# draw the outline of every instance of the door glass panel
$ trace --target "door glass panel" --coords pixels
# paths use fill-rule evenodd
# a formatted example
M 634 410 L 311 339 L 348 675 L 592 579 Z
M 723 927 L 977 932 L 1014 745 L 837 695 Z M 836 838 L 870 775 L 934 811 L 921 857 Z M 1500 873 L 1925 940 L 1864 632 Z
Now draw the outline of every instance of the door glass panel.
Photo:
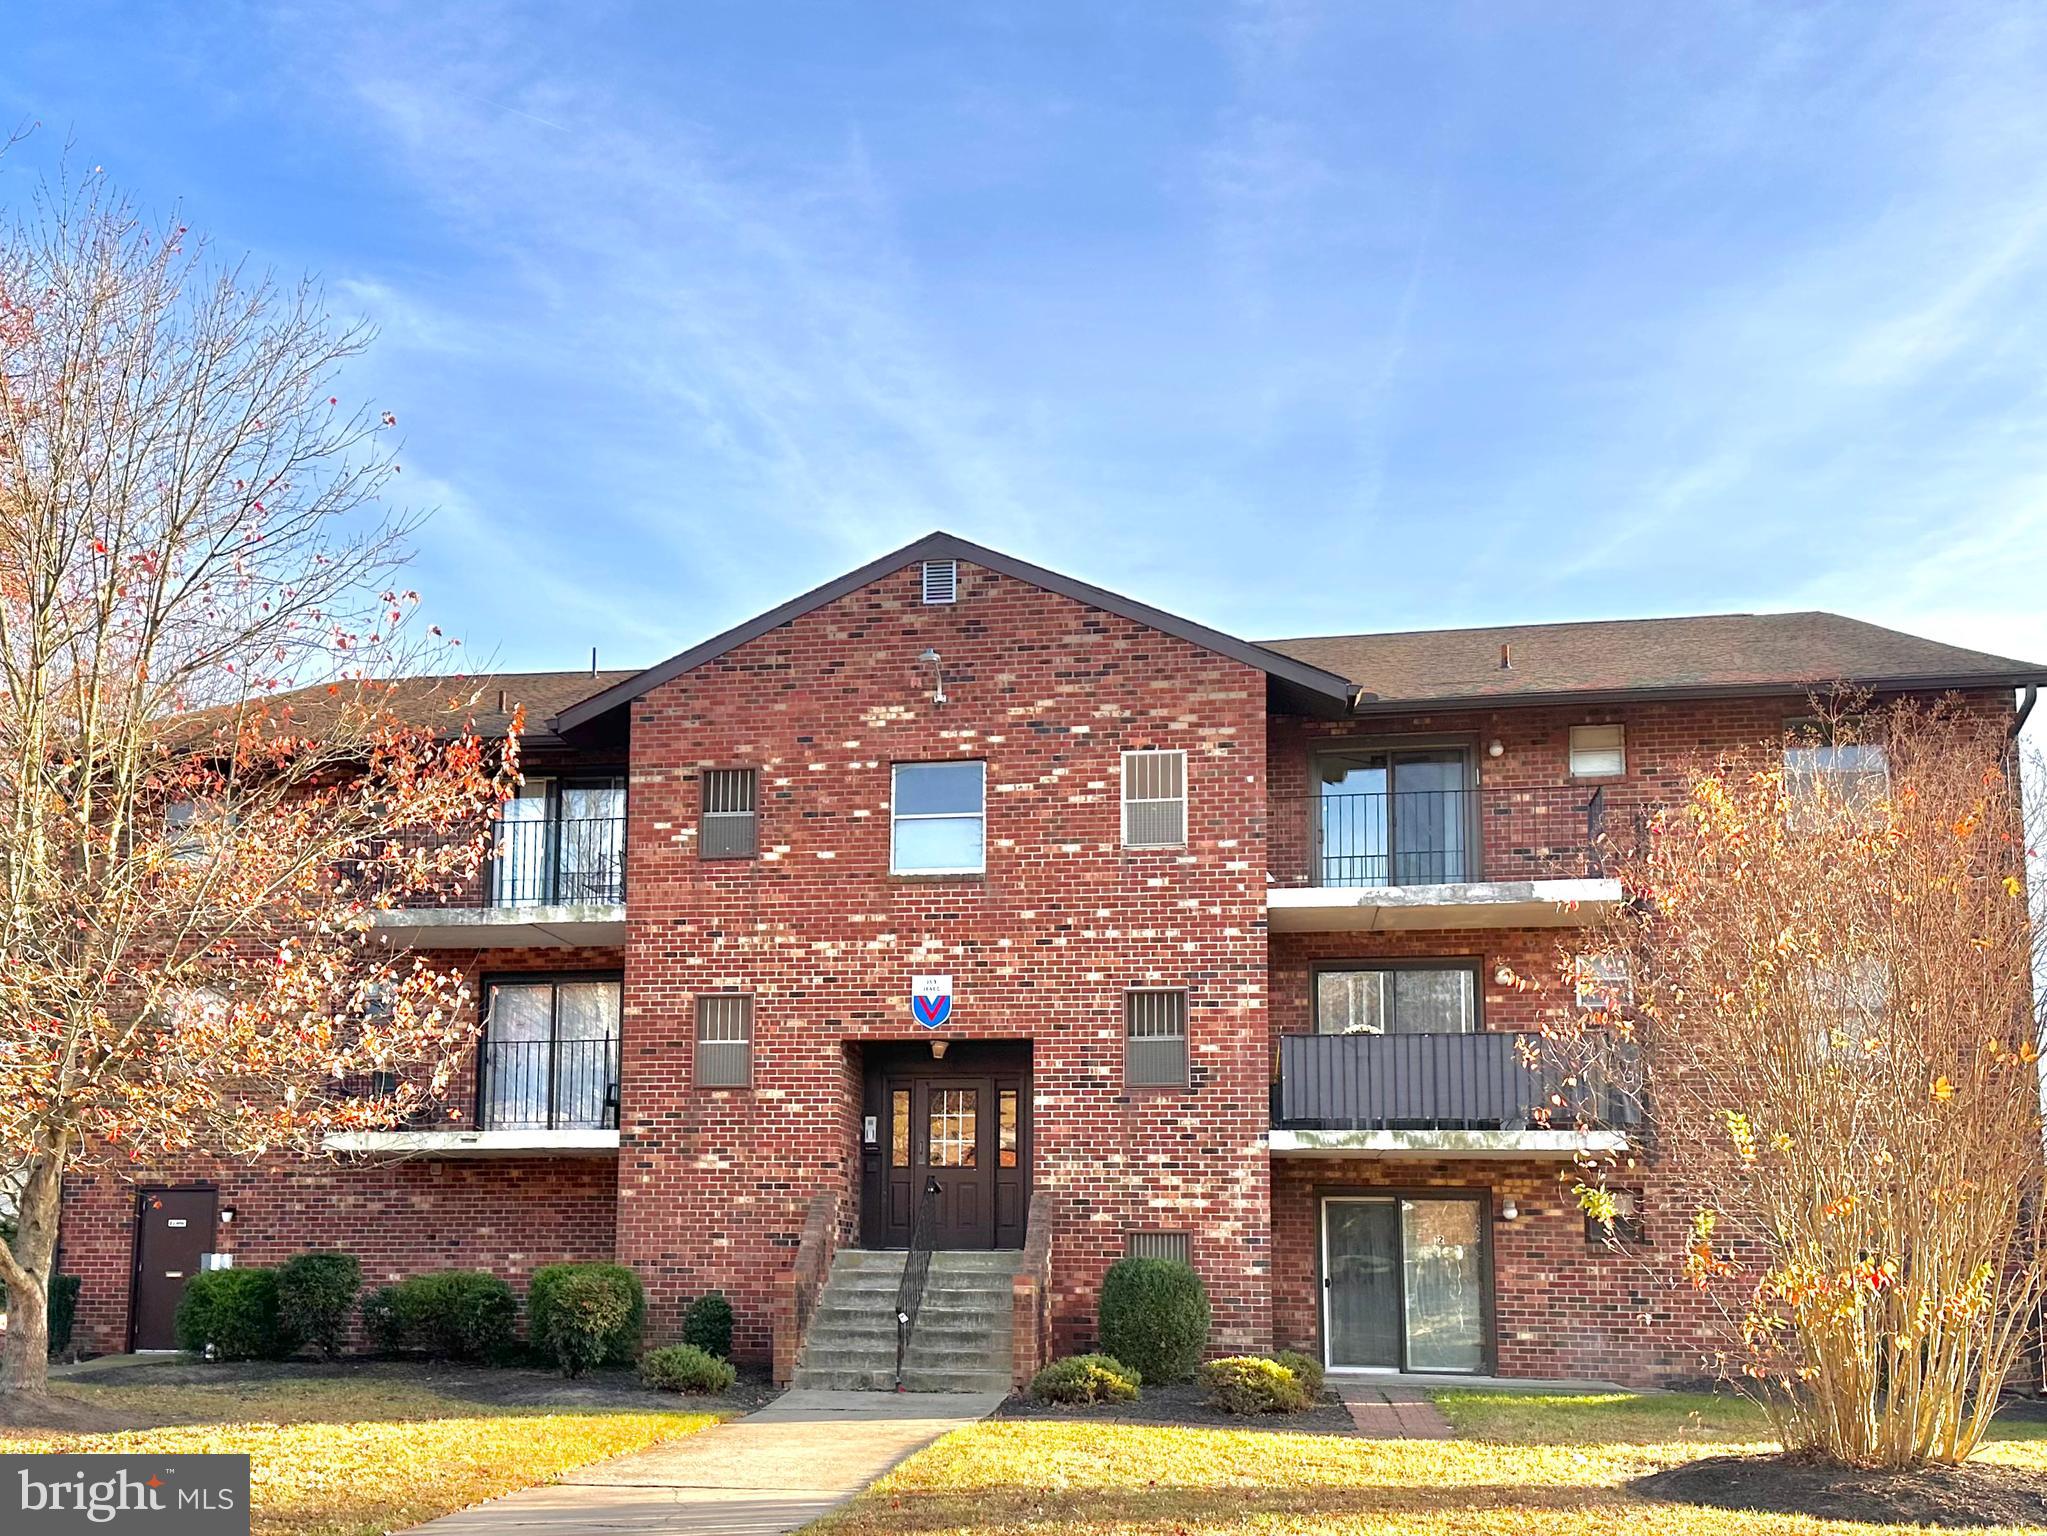
M 1397 1368 L 1400 1364 L 1399 1337 L 1400 1298 L 1399 1254 L 1400 1232 L 1399 1213 L 1392 1200 L 1331 1200 L 1324 1203 L 1326 1330 L 1330 1366 Z
M 1325 886 L 1375 886 L 1387 884 L 1388 770 L 1384 754 L 1336 753 L 1317 758 L 1319 797 L 1317 820 L 1320 867 L 1318 883 Z
M 1318 971 L 1316 978 L 1316 1029 L 1321 1034 L 1410 1034 L 1469 1033 L 1475 1028 L 1475 975 L 1469 966 L 1434 967 L 1402 966 Z
M 492 905 L 499 906 L 537 905 L 546 901 L 549 833 L 548 815 L 550 780 L 529 777 L 499 809 L 492 867 Z
M 486 1129 L 546 1126 L 552 1051 L 550 1043 L 554 987 L 544 984 L 493 984 L 490 991 L 484 1062 L 485 1100 L 483 1118 Z
M 999 1092 L 998 1117 L 998 1165 L 1003 1168 L 1016 1168 L 1018 1164 L 1018 1129 L 1019 1095 L 1017 1090 L 1005 1089 Z
M 911 1095 L 909 1089 L 895 1089 L 891 1094 L 891 1167 L 907 1169 L 910 1165 L 910 1141 L 912 1124 Z
M 563 785 L 560 800 L 558 901 L 569 904 L 612 904 L 622 899 L 625 790 L 621 780 Z
M 1451 883 L 1465 880 L 1465 770 L 1463 753 L 1455 751 L 1396 753 L 1393 766 L 1392 825 L 1393 834 L 1392 881 L 1399 885 Z
M 929 1098 L 928 1121 L 929 1167 L 973 1169 L 977 1165 L 978 1092 L 970 1089 L 933 1090 Z
M 1405 1322 L 1409 1370 L 1476 1372 L 1482 1368 L 1484 1352 L 1480 1210 L 1475 1201 L 1423 1201 L 1402 1201 L 1401 1222 L 1405 1259 Z
M 619 1033 L 620 982 L 564 983 L 558 988 L 556 1039 L 554 1052 L 556 1128 L 593 1129 L 609 1125 L 609 1107 L 617 1076 L 616 1064 Z

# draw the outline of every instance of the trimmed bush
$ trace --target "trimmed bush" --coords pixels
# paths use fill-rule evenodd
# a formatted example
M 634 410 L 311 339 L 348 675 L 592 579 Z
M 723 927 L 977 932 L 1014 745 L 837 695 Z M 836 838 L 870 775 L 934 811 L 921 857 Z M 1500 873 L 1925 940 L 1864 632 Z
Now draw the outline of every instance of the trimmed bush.
M 734 1321 L 734 1313 L 729 1301 L 721 1291 L 712 1291 L 692 1302 L 685 1311 L 682 1327 L 682 1340 L 722 1359 L 730 1359 Z
M 1030 1395 L 1039 1402 L 1083 1404 L 1101 1402 L 1127 1402 L 1137 1399 L 1142 1376 L 1110 1355 L 1085 1354 L 1060 1359 L 1048 1364 L 1033 1377 L 1029 1387 Z
M 398 1287 L 386 1284 L 371 1291 L 362 1298 L 360 1313 L 364 1327 L 374 1347 L 381 1353 L 396 1353 L 404 1346 L 404 1330 L 398 1309 Z
M 636 1310 L 643 1304 L 638 1282 L 617 1272 L 615 1266 L 574 1266 L 569 1273 L 553 1276 L 545 1293 L 546 1306 L 531 1308 L 530 1341 L 534 1348 L 558 1366 L 564 1376 L 575 1377 L 608 1360 L 628 1340 L 637 1343 Z
M 1161 1384 L 1187 1380 L 1199 1364 L 1210 1326 L 1210 1305 L 1203 1283 L 1190 1265 L 1182 1261 L 1154 1258 L 1126 1258 L 1111 1265 L 1104 1278 L 1099 1307 L 1099 1339 L 1103 1351 L 1135 1369 L 1145 1381 Z
M 347 1320 L 362 1287 L 361 1265 L 352 1255 L 336 1252 L 311 1252 L 292 1257 L 276 1271 L 280 1330 L 286 1346 L 292 1350 L 309 1343 L 327 1360 L 338 1355 Z
M 73 1329 L 77 1302 L 82 1282 L 81 1277 L 73 1275 L 53 1275 L 51 1279 L 47 1295 L 46 1321 L 49 1356 L 55 1358 L 69 1350 Z
M 736 1371 L 729 1363 L 694 1345 L 680 1344 L 656 1349 L 646 1355 L 640 1364 L 640 1378 L 645 1385 L 660 1390 L 694 1394 L 718 1393 L 730 1389 L 736 1381 Z
M 179 1348 L 203 1356 L 211 1345 L 213 1359 L 233 1361 L 276 1357 L 284 1352 L 279 1323 L 277 1276 L 273 1270 L 253 1267 L 203 1271 L 189 1278 L 173 1320 Z
M 1274 1361 L 1291 1370 L 1301 1382 L 1311 1402 L 1320 1398 L 1325 1382 L 1325 1368 L 1320 1360 L 1299 1351 L 1281 1350 L 1274 1353 L 1271 1357 Z
M 508 1283 L 483 1272 L 450 1270 L 418 1275 L 372 1292 L 361 1306 L 366 1328 L 381 1349 L 418 1351 L 436 1359 L 494 1362 L 507 1358 L 516 1348 L 517 1301 Z
M 535 1271 L 527 1293 L 528 1340 L 534 1351 L 572 1376 L 596 1365 L 630 1364 L 638 1355 L 645 1314 L 644 1292 L 637 1275 L 625 1266 L 608 1263 L 547 1265 Z M 574 1295 L 573 1317 L 563 1316 L 562 1296 Z M 571 1333 L 581 1333 L 581 1341 L 570 1340 Z M 571 1369 L 570 1355 L 581 1363 Z
M 1299 1412 L 1309 1406 L 1310 1398 L 1304 1382 L 1290 1369 L 1277 1361 L 1260 1357 L 1227 1357 L 1200 1366 L 1199 1377 L 1208 1404 L 1229 1413 L 1247 1415 Z

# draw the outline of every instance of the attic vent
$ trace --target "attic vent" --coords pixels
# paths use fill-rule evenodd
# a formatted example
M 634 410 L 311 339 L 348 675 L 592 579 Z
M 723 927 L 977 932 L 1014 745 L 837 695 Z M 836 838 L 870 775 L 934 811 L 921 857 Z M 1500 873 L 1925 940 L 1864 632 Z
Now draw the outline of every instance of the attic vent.
M 951 604 L 957 600 L 957 562 L 949 559 L 925 561 L 922 567 L 922 601 L 926 604 Z

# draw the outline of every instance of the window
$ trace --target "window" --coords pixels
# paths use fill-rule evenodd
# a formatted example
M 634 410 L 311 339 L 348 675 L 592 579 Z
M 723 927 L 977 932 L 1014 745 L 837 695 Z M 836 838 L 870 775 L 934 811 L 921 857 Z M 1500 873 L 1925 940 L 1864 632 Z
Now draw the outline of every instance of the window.
M 1128 1257 L 1162 1259 L 1191 1263 L 1191 1234 L 1186 1231 L 1132 1231 L 1127 1234 L 1126 1253 Z
M 952 604 L 957 600 L 957 562 L 952 560 L 933 560 L 922 563 L 922 600 L 925 605 Z
M 1187 813 L 1186 752 L 1179 750 L 1129 750 L 1122 754 L 1123 845 L 1134 848 L 1163 848 L 1184 846 L 1186 841 Z
M 625 783 L 621 776 L 580 779 L 527 778 L 500 809 L 494 835 L 491 906 L 616 904 L 623 900 Z
M 1603 1191 L 1611 1203 L 1611 1225 L 1598 1213 L 1588 1210 L 1585 1216 L 1586 1242 L 1603 1246 L 1609 1238 L 1628 1245 L 1640 1245 L 1646 1242 L 1646 1228 L 1642 1213 L 1642 1196 L 1640 1191 L 1616 1188 Z
M 702 858 L 750 858 L 758 852 L 756 801 L 758 772 L 752 769 L 705 770 L 701 778 L 701 819 L 698 848 Z
M 1626 956 L 1611 954 L 1590 954 L 1577 957 L 1574 966 L 1575 1005 L 1582 1010 L 1609 1014 L 1618 1012 L 1632 1003 L 1632 983 Z
M 891 871 L 900 874 L 979 874 L 985 867 L 984 838 L 985 764 L 978 761 L 896 764 L 893 771 Z
M 1830 788 L 1829 802 L 1846 807 L 1866 806 L 1884 797 L 1889 787 L 1887 755 L 1882 743 L 1834 740 L 1833 728 L 1827 722 L 1808 720 L 1787 721 L 1784 754 L 1784 792 L 1794 819 L 1810 814 L 1824 784 Z
M 615 978 L 522 978 L 491 981 L 485 988 L 486 1024 L 479 1075 L 479 1125 L 484 1129 L 597 1129 L 617 1125 L 619 1084 L 620 982 Z
M 1617 777 L 1625 774 L 1624 726 L 1614 724 L 1577 726 L 1571 728 L 1569 734 L 1569 771 L 1573 778 L 1598 778 Z
M 165 836 L 172 860 L 181 863 L 199 862 L 205 858 L 204 842 L 197 829 L 200 813 L 196 801 L 180 800 L 167 804 L 164 813 Z
M 1479 877 L 1470 834 L 1475 807 L 1468 756 L 1459 748 L 1415 750 L 1341 750 L 1318 754 L 1314 760 L 1318 792 L 1313 830 L 1319 856 L 1318 884 L 1332 888 L 1455 883 Z
M 1126 1016 L 1125 1083 L 1134 1087 L 1186 1087 L 1188 1080 L 1187 997 L 1185 990 L 1137 989 L 1126 992 Z
M 1473 961 L 1443 964 L 1396 964 L 1323 968 L 1315 974 L 1315 1028 L 1320 1034 L 1435 1034 L 1468 1033 L 1477 1029 L 1477 967 Z
M 751 1040 L 753 1017 L 753 998 L 743 994 L 718 994 L 698 997 L 696 1011 L 695 1082 L 700 1087 L 751 1087 Z

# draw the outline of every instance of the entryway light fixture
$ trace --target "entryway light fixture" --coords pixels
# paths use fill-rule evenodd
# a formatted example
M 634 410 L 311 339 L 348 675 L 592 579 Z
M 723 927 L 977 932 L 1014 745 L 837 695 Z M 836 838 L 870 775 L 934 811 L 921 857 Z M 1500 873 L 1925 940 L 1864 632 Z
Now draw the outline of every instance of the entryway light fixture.
M 1503 1221 L 1511 1222 L 1518 1218 L 1518 1205 L 1512 1196 L 1504 1198 L 1500 1213 Z
M 1496 759 L 1504 755 L 1505 748 L 1502 741 L 1496 738 L 1490 742 L 1487 750 L 1489 756 Z
M 920 656 L 919 660 L 932 666 L 934 673 L 934 683 L 933 704 L 942 704 L 948 702 L 943 680 L 940 654 L 934 649 L 927 648 Z
M 935 1039 L 930 1042 L 934 1060 L 942 1060 L 946 1053 L 949 1042 L 944 1039 Z

